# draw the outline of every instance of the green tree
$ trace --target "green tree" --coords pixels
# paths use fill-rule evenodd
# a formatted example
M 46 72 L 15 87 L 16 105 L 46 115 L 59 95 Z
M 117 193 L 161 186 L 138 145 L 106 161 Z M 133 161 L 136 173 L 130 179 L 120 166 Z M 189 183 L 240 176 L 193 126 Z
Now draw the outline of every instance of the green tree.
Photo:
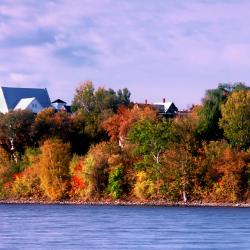
M 143 160 L 139 162 L 139 166 L 150 167 L 154 167 L 159 168 L 161 165 L 161 158 L 162 154 L 166 148 L 172 136 L 171 131 L 171 121 L 165 119 L 157 121 L 154 121 L 146 119 L 137 123 L 131 130 L 129 134 L 129 138 L 131 142 L 136 144 L 135 154 L 142 156 Z
M 241 90 L 236 92 L 235 92 L 229 97 L 227 101 L 222 107 L 222 117 L 220 121 L 220 126 L 224 131 L 225 137 L 229 140 L 231 145 L 238 148 L 243 149 L 248 149 L 250 145 L 250 90 Z
M 128 106 L 130 103 L 130 99 L 131 95 L 130 91 L 126 88 L 125 88 L 121 90 L 119 90 L 117 91 L 118 101 L 119 104 L 121 105 Z
M 122 105 L 127 105 L 127 107 L 130 103 L 130 96 L 131 94 L 127 88 L 126 88 L 122 90 L 118 90 L 117 93 L 112 89 L 111 88 L 107 89 L 103 87 L 98 87 L 100 88 L 96 89 L 91 81 L 86 81 L 86 82 L 80 85 L 76 90 L 72 104 L 72 105 L 76 110 L 81 109 L 83 112 L 90 113 L 92 112 L 99 113 L 103 112 L 104 110 L 111 109 L 112 111 L 116 111 L 118 107 Z
M 124 171 L 122 167 L 120 166 L 119 166 L 109 174 L 108 183 L 107 191 L 111 194 L 112 198 L 117 199 L 121 197 L 123 190 L 123 179 Z
M 111 141 L 113 141 L 120 145 L 123 148 L 125 144 L 127 139 L 128 134 L 132 127 L 138 122 L 146 119 L 154 121 L 157 119 L 157 115 L 155 111 L 151 108 L 147 107 L 141 109 L 134 106 L 132 109 L 123 106 L 118 109 L 117 113 L 105 120 L 102 125 L 110 137 Z
M 85 129 L 85 133 L 89 136 L 89 140 L 93 143 L 97 143 L 103 140 L 107 140 L 107 135 L 101 125 L 102 123 L 116 112 L 119 106 L 124 105 L 128 105 L 130 102 L 130 92 L 126 89 L 120 90 L 116 93 L 113 89 L 105 89 L 104 87 L 100 87 L 97 89 L 95 89 L 93 84 L 91 81 L 87 81 L 79 86 L 76 91 L 72 104 L 76 110 L 84 115 L 86 123 Z
M 192 119 L 188 117 L 177 117 L 172 124 L 172 132 L 173 134 L 172 139 L 172 143 L 168 150 L 164 151 L 164 160 L 165 164 L 168 168 L 165 175 L 168 179 L 164 181 L 171 187 L 170 189 L 180 190 L 181 196 L 184 202 L 186 202 L 192 196 L 192 192 L 194 175 L 195 163 L 195 159 L 194 155 L 197 153 L 198 147 L 195 135 L 196 126 Z M 168 193 L 174 192 L 169 189 Z M 173 185 L 169 185 L 170 182 Z
M 245 89 L 249 88 L 243 83 L 239 82 L 234 84 L 221 84 L 215 89 L 211 89 L 206 91 L 205 97 L 203 99 L 203 104 L 198 114 L 200 119 L 199 120 L 199 125 L 197 128 L 198 135 L 203 139 L 210 140 L 218 139 L 223 137 L 223 132 L 219 125 L 219 120 L 221 117 L 221 105 L 224 104 L 232 92 L 236 92 Z
M 86 112 L 90 112 L 93 111 L 95 102 L 94 92 L 95 90 L 92 81 L 86 81 L 86 82 L 80 85 L 76 90 L 72 104 L 72 105 L 76 110 L 78 109 L 82 109 Z

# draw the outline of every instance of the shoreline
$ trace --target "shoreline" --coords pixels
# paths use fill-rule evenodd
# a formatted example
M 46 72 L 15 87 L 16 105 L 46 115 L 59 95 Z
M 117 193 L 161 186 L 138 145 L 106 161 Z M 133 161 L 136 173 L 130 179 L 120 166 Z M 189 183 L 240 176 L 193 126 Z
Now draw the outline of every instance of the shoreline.
M 114 201 L 70 201 L 67 200 L 63 201 L 55 201 L 33 200 L 24 200 L 20 199 L 22 200 L 0 200 L 0 205 L 12 205 L 10 204 L 17 205 L 33 205 L 72 205 L 95 206 L 139 206 L 150 207 L 148 206 L 155 207 L 233 207 L 250 208 L 250 203 L 217 203 L 213 202 L 209 203 L 205 202 L 186 202 L 188 203 L 181 202 L 177 202 L 155 201 L 143 201 L 139 202 L 135 201 L 126 201 L 122 200 Z

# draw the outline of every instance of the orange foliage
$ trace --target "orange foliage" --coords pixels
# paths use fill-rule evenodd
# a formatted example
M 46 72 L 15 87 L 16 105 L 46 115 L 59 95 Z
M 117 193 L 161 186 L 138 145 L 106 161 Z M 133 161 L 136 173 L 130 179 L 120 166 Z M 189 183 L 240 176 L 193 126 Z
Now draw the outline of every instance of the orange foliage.
M 70 175 L 69 170 L 69 165 L 71 158 L 70 145 L 65 143 L 58 139 L 51 139 L 46 141 L 41 148 L 41 155 L 39 156 L 39 160 L 38 164 L 39 168 L 39 175 L 41 183 L 41 186 L 48 198 L 55 200 L 63 198 L 67 193 L 69 186 Z
M 248 190 L 246 178 L 249 170 L 250 164 L 249 157 L 249 153 L 234 150 L 228 146 L 223 149 L 218 147 L 220 145 L 217 145 L 217 150 L 216 154 L 212 158 L 210 155 L 210 160 L 205 177 L 205 181 L 209 184 L 204 191 L 203 196 L 203 200 L 209 202 L 236 202 L 246 198 Z
M 141 108 L 135 106 L 131 109 L 124 107 L 120 107 L 118 110 L 117 114 L 114 115 L 105 121 L 104 121 L 102 125 L 103 127 L 108 133 L 112 141 L 119 142 L 122 144 L 128 133 L 132 127 L 135 123 L 141 120 L 147 119 L 154 120 L 156 119 L 156 114 L 155 110 L 149 107 Z
M 85 183 L 82 172 L 83 172 L 83 159 L 80 157 L 78 157 L 74 156 L 70 164 L 71 183 L 71 185 L 70 196 L 75 198 L 81 196 L 82 191 L 85 187 Z

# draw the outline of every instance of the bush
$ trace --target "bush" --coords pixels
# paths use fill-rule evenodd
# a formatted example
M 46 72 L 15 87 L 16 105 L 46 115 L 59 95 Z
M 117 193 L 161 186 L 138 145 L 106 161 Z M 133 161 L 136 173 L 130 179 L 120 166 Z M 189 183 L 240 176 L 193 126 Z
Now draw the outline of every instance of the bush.
M 113 199 L 117 199 L 121 197 L 123 190 L 123 168 L 121 167 L 117 167 L 114 171 L 110 173 L 108 183 L 108 187 L 107 189 Z
M 147 173 L 143 171 L 141 171 L 137 173 L 136 178 L 136 182 L 134 188 L 134 193 L 135 197 L 141 200 L 143 200 L 153 198 L 156 193 L 155 185 L 154 184 L 148 177 Z

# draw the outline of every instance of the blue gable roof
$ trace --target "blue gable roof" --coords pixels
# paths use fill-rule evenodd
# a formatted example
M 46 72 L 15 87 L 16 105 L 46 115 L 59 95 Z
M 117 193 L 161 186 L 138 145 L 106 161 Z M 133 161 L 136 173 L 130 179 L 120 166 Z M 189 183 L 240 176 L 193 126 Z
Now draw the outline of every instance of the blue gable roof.
M 51 102 L 48 94 L 47 89 L 29 88 L 22 88 L 6 87 L 2 87 L 2 91 L 5 99 L 6 105 L 7 103 L 8 110 L 10 110 L 14 109 L 20 100 L 24 98 L 30 98 L 35 97 L 39 103 L 40 103 L 43 108 L 46 108 L 50 106 Z

